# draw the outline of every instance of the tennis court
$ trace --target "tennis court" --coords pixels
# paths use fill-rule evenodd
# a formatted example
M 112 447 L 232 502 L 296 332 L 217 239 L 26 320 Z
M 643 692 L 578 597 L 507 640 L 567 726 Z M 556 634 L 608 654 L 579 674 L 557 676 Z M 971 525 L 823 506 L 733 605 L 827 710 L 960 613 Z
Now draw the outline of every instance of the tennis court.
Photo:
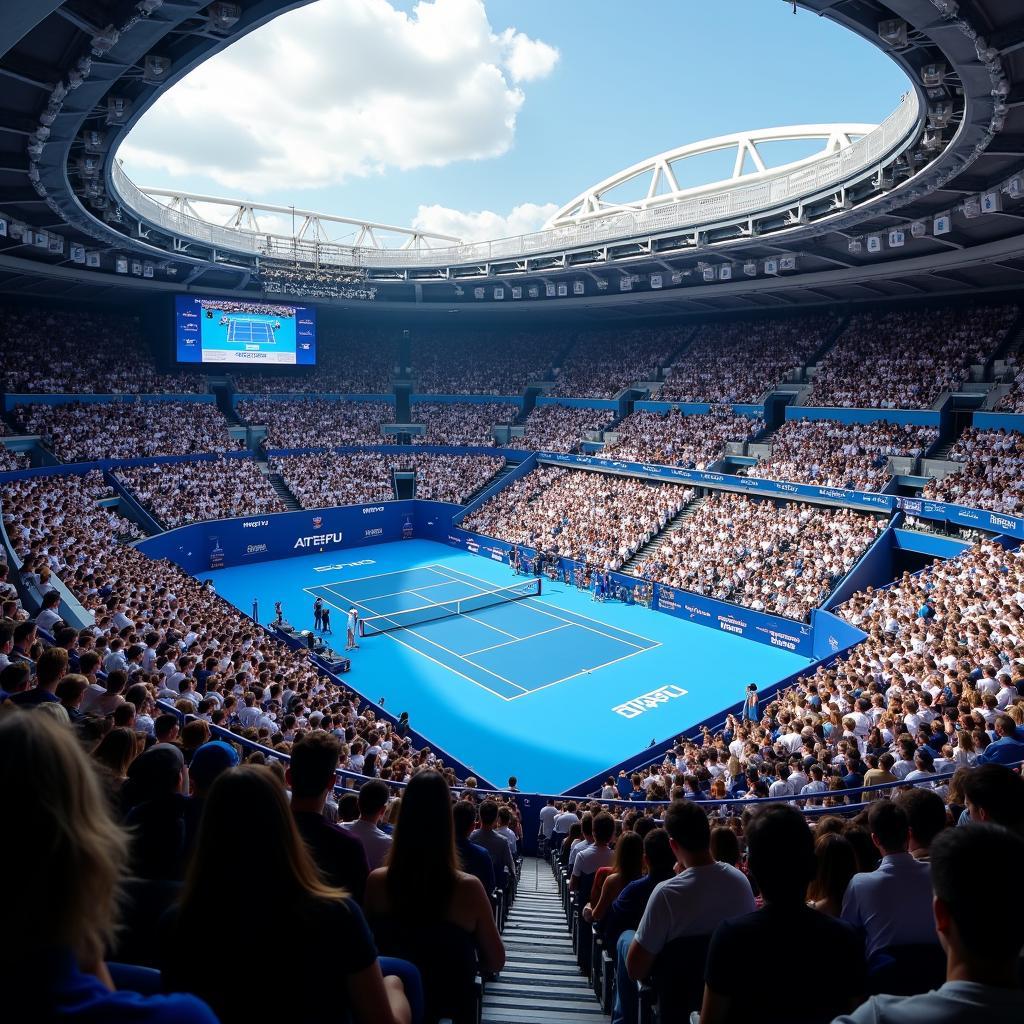
M 227 342 L 238 344 L 276 344 L 276 339 L 271 323 L 267 320 L 230 317 L 227 329 Z
M 502 587 L 450 567 L 435 564 L 305 588 L 307 593 L 338 609 L 343 619 L 351 606 L 358 609 L 368 634 L 359 642 L 369 644 L 397 643 L 446 668 L 507 702 L 621 661 L 661 645 L 659 642 L 576 613 L 544 606 L 540 601 L 541 579 L 530 578 Z
M 346 682 L 393 713 L 408 711 L 414 727 L 481 776 L 502 786 L 512 771 L 525 791 L 557 792 L 739 700 L 748 682 L 765 686 L 807 666 L 807 658 L 635 605 L 594 602 L 589 594 L 563 582 L 542 581 L 541 593 L 517 594 L 513 600 L 492 604 L 495 590 L 535 585 L 532 578 L 518 577 L 504 564 L 434 541 L 411 539 L 202 572 L 202 579 L 212 579 L 217 591 L 247 615 L 258 600 L 261 621 L 270 620 L 275 601 L 282 601 L 285 618 L 299 629 L 313 629 L 313 600 L 319 595 L 330 608 L 333 632 L 326 640 L 338 652 L 345 647 L 345 615 L 355 606 L 364 620 L 383 615 L 385 632 L 361 638 Z M 451 607 L 424 614 L 423 607 L 439 604 Z

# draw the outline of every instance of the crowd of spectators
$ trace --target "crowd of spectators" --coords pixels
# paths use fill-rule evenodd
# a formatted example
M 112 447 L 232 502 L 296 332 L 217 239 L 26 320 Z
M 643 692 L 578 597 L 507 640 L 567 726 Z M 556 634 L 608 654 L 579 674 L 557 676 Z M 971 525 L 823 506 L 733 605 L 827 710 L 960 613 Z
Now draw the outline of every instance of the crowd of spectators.
M 972 365 L 985 363 L 1005 336 L 1019 312 L 1017 305 L 980 306 L 963 309 L 890 311 L 855 315 L 834 347 L 823 358 L 804 403 L 810 406 L 877 408 L 929 408 L 944 392 L 958 389 L 967 379 Z
M 666 380 L 656 395 L 659 400 L 674 402 L 707 402 L 712 404 L 757 403 L 766 390 L 780 383 L 789 373 L 802 367 L 838 325 L 836 317 L 826 314 L 815 314 L 797 318 L 740 320 L 700 327 L 695 338 L 667 371 Z
M 246 738 L 287 752 L 298 731 L 326 721 L 345 738 L 340 767 L 390 780 L 406 780 L 416 768 L 428 764 L 441 767 L 429 750 L 416 751 L 391 725 L 317 671 L 304 653 L 279 642 L 218 596 L 209 582 L 199 581 L 168 561 L 155 562 L 116 538 L 128 539 L 133 524 L 95 503 L 107 491 L 98 472 L 86 475 L 28 479 L 4 485 L 4 524 L 23 565 L 21 572 L 45 594 L 47 575 L 58 576 L 95 619 L 95 625 L 67 637 L 69 656 L 94 689 L 79 693 L 85 713 L 97 700 L 112 711 L 126 702 L 150 708 L 140 727 L 153 735 L 154 699 L 166 700 L 212 724 L 235 729 Z M 100 700 L 96 671 L 110 672 L 119 666 L 123 675 L 106 685 L 107 697 Z M 145 684 L 143 695 L 135 702 L 129 681 Z M 451 769 L 444 769 L 450 783 L 456 781 Z
M 568 397 L 612 398 L 635 382 L 659 379 L 663 366 L 683 339 L 680 329 L 667 329 L 658 327 L 611 331 L 594 331 L 579 335 L 564 359 L 551 394 Z
M 764 419 L 735 414 L 728 406 L 714 407 L 706 414 L 686 414 L 673 410 L 665 413 L 638 411 L 628 415 L 615 429 L 616 441 L 606 440 L 602 454 L 615 459 L 705 470 L 724 456 L 726 443 L 750 441 L 764 426 Z
M 30 458 L 27 453 L 17 452 L 10 448 L 4 445 L 0 445 L 0 472 L 4 472 L 27 468 L 30 464 Z
M 529 382 L 549 379 L 553 362 L 566 341 L 560 333 L 547 331 L 450 333 L 446 332 L 416 331 L 411 342 L 412 375 L 419 394 L 460 394 L 519 395 Z
M 415 471 L 416 498 L 463 504 L 504 466 L 504 459 L 488 456 L 454 456 L 429 453 L 419 453 L 402 460 Z
M 379 394 L 390 391 L 392 374 L 397 369 L 398 349 L 393 333 L 384 331 L 339 329 L 322 324 L 318 329 L 316 366 L 305 369 L 269 369 L 258 372 L 231 372 L 235 391 L 241 394 L 305 393 Z
M 165 372 L 159 369 L 143 337 L 137 318 L 99 312 L 7 308 L 0 315 L 0 390 L 9 393 L 193 393 L 206 391 L 204 376 L 191 372 Z
M 112 488 L 105 482 L 101 471 L 94 470 L 84 475 L 29 477 L 3 484 L 1 505 L 5 529 L 14 551 L 22 565 L 20 571 L 22 578 L 42 593 L 52 588 L 51 577 L 80 569 L 88 577 L 88 569 L 116 539 L 128 541 L 140 538 L 144 534 L 135 523 L 99 501 L 113 496 Z
M 219 298 L 199 299 L 201 309 L 226 313 L 264 315 L 285 318 L 294 318 L 296 314 L 295 307 L 282 304 L 276 304 L 230 300 Z
M 395 493 L 392 478 L 392 457 L 376 452 L 366 452 L 339 454 L 326 452 L 273 458 L 268 461 L 269 471 L 280 474 L 288 488 L 303 508 L 311 509 L 349 504 L 372 503 L 395 500 Z
M 689 517 L 668 533 L 655 551 L 631 569 L 641 577 L 722 600 L 800 620 L 806 620 L 814 608 L 820 605 L 885 526 L 881 520 L 844 509 L 829 509 L 794 503 L 781 504 L 720 491 L 705 498 Z
M 362 452 L 344 454 L 322 453 L 277 458 L 270 461 L 270 470 L 281 474 L 289 489 L 305 509 L 395 500 L 393 472 L 410 471 L 415 473 L 415 493 L 418 498 L 456 503 L 462 503 L 496 473 L 504 464 L 502 459 L 485 456 L 445 455 L 431 453 L 391 454 Z
M 537 405 L 529 414 L 524 422 L 524 433 L 520 436 L 510 436 L 509 447 L 570 453 L 578 450 L 586 432 L 606 429 L 616 419 L 615 409 L 605 409 L 567 406 L 556 404 Z
M 269 448 L 329 447 L 347 445 L 384 443 L 385 439 L 380 430 L 380 424 L 394 422 L 395 405 L 391 402 L 358 402 L 339 400 L 305 398 L 281 400 L 260 398 L 241 400 L 235 405 L 238 416 L 249 425 L 262 425 L 267 427 L 266 443 Z
M 951 560 L 937 559 L 919 574 L 905 573 L 890 588 L 858 591 L 837 612 L 868 636 L 840 657 L 765 700 L 747 690 L 742 714 L 729 716 L 721 732 L 704 731 L 695 741 L 681 738 L 662 758 L 612 783 L 623 797 L 641 800 L 684 796 L 716 800 L 792 796 L 808 807 L 837 809 L 890 794 L 883 790 L 864 796 L 843 791 L 888 783 L 919 782 L 952 807 L 955 822 L 965 806 L 965 773 L 974 767 L 1015 764 L 1024 758 L 1024 616 L 1024 555 L 985 539 Z M 1018 827 L 1024 826 L 1024 802 L 1019 795 L 1012 810 Z M 931 836 L 917 836 L 923 855 Z M 721 804 L 715 815 L 730 816 L 730 807 Z
M 747 476 L 758 478 L 864 491 L 880 491 L 890 479 L 889 466 L 890 457 L 918 457 L 938 438 L 938 429 L 933 427 L 895 424 L 882 420 L 861 424 L 822 420 L 787 420 L 771 438 L 771 453 L 749 469 Z
M 998 410 L 1016 414 L 1024 414 L 1024 368 L 1021 368 L 1014 376 L 1010 386 L 1010 390 L 999 400 Z
M 418 402 L 411 405 L 412 422 L 426 424 L 425 434 L 412 434 L 413 443 L 440 445 L 490 446 L 494 444 L 492 429 L 495 425 L 509 425 L 516 419 L 519 410 L 518 405 L 511 403 L 444 403 Z
M 224 452 L 239 446 L 228 434 L 226 421 L 214 403 L 197 402 L 120 400 L 101 403 L 36 404 L 16 406 L 12 413 L 25 434 L 39 434 L 45 446 L 64 462 L 85 462 L 106 459 L 117 459 Z
M 213 461 L 192 461 L 119 468 L 115 474 L 131 491 L 141 504 L 167 528 L 173 528 L 189 523 L 246 515 L 250 516 L 287 511 L 285 506 L 265 475 L 251 459 L 219 458 Z
M 930 479 L 922 491 L 925 498 L 992 511 L 1018 514 L 1024 498 L 1024 435 L 1014 431 L 981 429 L 969 426 L 946 455 L 946 459 L 964 464 L 963 468 L 940 479 Z
M 462 528 L 609 570 L 616 570 L 662 529 L 692 497 L 692 491 L 676 484 L 655 484 L 639 479 L 585 471 L 541 466 L 502 490 L 463 521 Z

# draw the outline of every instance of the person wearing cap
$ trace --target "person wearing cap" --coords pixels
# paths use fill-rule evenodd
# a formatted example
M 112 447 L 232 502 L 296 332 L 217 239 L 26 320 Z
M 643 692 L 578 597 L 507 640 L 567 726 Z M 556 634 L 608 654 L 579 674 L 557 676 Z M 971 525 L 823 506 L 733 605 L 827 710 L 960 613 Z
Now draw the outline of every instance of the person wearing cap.
M 359 647 L 356 641 L 356 633 L 358 625 L 358 612 L 356 608 L 352 607 L 349 611 L 347 616 L 346 635 L 346 645 L 345 650 L 350 651 Z
M 215 779 L 225 771 L 238 765 L 240 760 L 238 753 L 232 745 L 221 740 L 213 740 L 198 747 L 194 753 L 188 768 L 191 796 L 185 804 L 184 817 L 185 836 L 184 841 L 184 858 L 186 862 L 191 855 L 198 831 L 206 796 Z

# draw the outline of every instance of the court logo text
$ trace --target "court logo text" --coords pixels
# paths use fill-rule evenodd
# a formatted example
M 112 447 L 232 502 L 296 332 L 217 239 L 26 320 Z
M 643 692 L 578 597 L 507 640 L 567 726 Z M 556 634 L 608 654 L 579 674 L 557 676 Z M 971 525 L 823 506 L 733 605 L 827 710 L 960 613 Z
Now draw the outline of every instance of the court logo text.
M 342 542 L 343 533 L 339 531 L 303 537 L 298 537 L 292 549 L 315 547 L 323 547 Z
M 634 698 L 612 708 L 613 712 L 627 719 L 633 719 L 673 699 L 687 695 L 688 691 L 674 684 L 669 684 Z

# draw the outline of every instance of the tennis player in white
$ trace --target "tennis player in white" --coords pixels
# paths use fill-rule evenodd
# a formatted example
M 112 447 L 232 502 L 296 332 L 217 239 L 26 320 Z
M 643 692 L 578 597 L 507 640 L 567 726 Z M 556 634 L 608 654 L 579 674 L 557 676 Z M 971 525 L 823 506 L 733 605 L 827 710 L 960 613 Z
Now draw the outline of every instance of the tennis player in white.
M 347 617 L 346 638 L 346 645 L 345 650 L 350 651 L 359 647 L 356 641 L 358 622 L 358 610 L 354 607 L 350 609 Z

